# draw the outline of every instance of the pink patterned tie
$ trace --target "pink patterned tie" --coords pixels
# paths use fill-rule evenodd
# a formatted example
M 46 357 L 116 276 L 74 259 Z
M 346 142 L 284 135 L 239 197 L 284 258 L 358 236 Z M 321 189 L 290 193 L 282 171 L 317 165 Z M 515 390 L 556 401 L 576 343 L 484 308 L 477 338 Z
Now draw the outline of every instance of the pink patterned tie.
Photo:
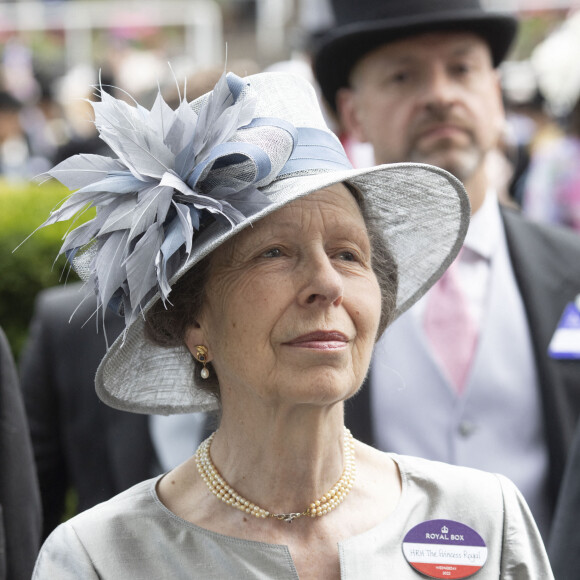
M 463 391 L 475 350 L 478 334 L 475 322 L 469 311 L 466 298 L 462 292 L 457 279 L 457 259 L 449 268 L 433 287 L 428 294 L 426 309 L 423 323 L 425 332 L 429 340 L 435 356 L 459 394 Z

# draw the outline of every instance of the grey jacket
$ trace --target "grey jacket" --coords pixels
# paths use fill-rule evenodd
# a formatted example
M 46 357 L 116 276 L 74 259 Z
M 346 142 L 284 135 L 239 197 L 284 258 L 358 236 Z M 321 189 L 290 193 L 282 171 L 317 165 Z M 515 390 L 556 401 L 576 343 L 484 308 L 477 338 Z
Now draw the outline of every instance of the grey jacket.
M 429 546 L 442 561 L 435 560 L 434 564 L 457 569 L 457 565 L 484 564 L 477 573 L 477 580 L 549 580 L 553 578 L 542 541 L 525 502 L 513 484 L 506 478 L 484 472 L 406 456 L 390 455 L 399 466 L 402 482 L 402 494 L 394 511 L 375 527 L 338 543 L 337 550 L 343 580 L 417 579 L 422 576 L 405 558 L 429 562 L 429 555 L 422 545 L 425 534 L 413 542 L 418 558 L 410 550 L 405 557 L 403 543 L 412 529 L 427 521 L 438 524 L 435 529 L 448 537 Z M 299 580 L 288 546 L 235 538 L 204 529 L 174 515 L 160 501 L 155 490 L 157 478 L 139 484 L 109 501 L 81 514 L 57 528 L 43 546 L 32 580 L 77 580 L 132 580 L 136 578 L 174 578 L 210 580 L 229 578 L 252 580 Z M 474 543 L 466 540 L 463 546 L 449 545 L 449 535 L 444 526 L 458 523 L 471 528 L 483 539 L 486 547 L 473 549 Z

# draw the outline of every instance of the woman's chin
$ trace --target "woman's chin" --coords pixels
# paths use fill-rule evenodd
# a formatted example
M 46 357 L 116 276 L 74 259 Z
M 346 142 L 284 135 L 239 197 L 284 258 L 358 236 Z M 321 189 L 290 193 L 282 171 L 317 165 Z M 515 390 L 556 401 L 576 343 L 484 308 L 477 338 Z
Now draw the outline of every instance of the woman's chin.
M 312 376 L 303 377 L 299 383 L 284 389 L 286 393 L 280 390 L 279 395 L 283 398 L 287 398 L 288 402 L 292 401 L 299 405 L 310 405 L 320 407 L 333 405 L 344 401 L 354 395 L 359 388 L 359 384 L 354 381 L 352 376 L 346 377 L 338 373 L 327 371 L 323 373 L 308 373 Z

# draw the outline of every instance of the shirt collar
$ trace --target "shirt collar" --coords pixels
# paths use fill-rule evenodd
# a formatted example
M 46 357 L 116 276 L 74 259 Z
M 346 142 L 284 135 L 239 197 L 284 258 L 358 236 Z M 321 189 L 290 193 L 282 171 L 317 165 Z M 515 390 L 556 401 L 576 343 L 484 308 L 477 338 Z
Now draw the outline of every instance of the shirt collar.
M 496 192 L 490 189 L 486 193 L 484 201 L 481 207 L 474 214 L 471 219 L 467 234 L 463 246 L 467 249 L 481 257 L 491 260 L 493 254 L 500 240 L 501 226 L 501 218 L 499 208 L 499 204 Z

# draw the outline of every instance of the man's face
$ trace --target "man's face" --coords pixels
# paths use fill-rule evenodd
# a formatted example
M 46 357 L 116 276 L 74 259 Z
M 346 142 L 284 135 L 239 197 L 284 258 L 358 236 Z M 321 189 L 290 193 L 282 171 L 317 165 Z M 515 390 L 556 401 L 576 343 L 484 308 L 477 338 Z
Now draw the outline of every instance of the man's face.
M 446 169 L 464 182 L 473 177 L 476 171 L 483 170 L 484 155 L 497 144 L 504 120 L 498 76 L 492 65 L 489 47 L 475 34 L 458 32 L 438 32 L 425 34 L 386 44 L 363 57 L 352 70 L 351 81 L 352 88 L 341 90 L 337 96 L 339 112 L 346 129 L 362 141 L 368 141 L 373 145 L 377 164 L 407 161 L 427 163 Z

